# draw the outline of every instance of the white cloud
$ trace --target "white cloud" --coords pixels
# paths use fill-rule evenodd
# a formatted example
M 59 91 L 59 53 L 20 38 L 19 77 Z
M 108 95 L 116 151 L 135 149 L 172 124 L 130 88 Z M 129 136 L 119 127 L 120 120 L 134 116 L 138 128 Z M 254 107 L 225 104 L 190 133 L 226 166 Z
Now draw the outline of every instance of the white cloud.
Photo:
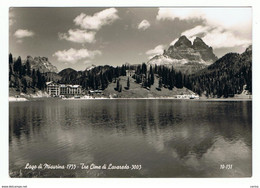
M 192 42 L 198 34 L 204 41 L 206 43 L 214 48 L 222 48 L 235 47 L 239 46 L 244 47 L 248 46 L 251 42 L 251 28 L 252 30 L 251 21 L 252 17 L 250 8 L 184 8 L 186 9 L 178 8 L 160 8 L 157 15 L 157 20 L 173 20 L 177 18 L 181 20 L 201 20 L 201 24 L 194 27 L 181 33 L 181 35 L 186 35 Z M 170 44 L 172 45 L 178 40 L 176 39 Z
M 14 34 L 15 37 L 19 39 L 21 39 L 27 37 L 33 37 L 34 35 L 34 33 L 35 32 L 24 29 L 18 29 Z
M 118 13 L 117 9 L 113 8 L 110 8 L 96 13 L 92 16 L 87 15 L 83 13 L 82 13 L 75 18 L 74 21 L 75 24 L 85 29 L 98 30 L 102 27 L 102 26 L 111 24 L 112 23 L 116 20 L 120 18 L 119 17 L 117 14 Z
M 146 54 L 150 56 L 148 57 L 149 59 L 156 55 L 161 54 L 163 54 L 164 50 L 165 45 L 164 47 L 164 45 L 159 45 L 157 46 L 153 49 L 148 50 L 146 53 Z
M 185 59 L 173 59 L 168 57 L 162 56 L 160 56 L 160 58 L 153 59 L 151 60 L 152 57 L 149 58 L 150 61 L 149 62 L 150 65 L 155 65 L 155 64 L 159 65 L 176 64 L 182 64 L 182 65 L 187 63 L 189 62 Z
M 184 35 L 189 38 L 195 36 L 199 35 L 200 34 L 204 33 L 210 30 L 211 28 L 212 27 L 199 25 L 191 29 L 187 30 L 181 33 L 183 34 L 180 35 Z
M 157 16 L 157 20 L 173 20 L 177 18 L 181 20 L 185 20 L 198 19 L 203 20 L 207 23 L 211 25 L 220 25 L 226 27 L 233 27 L 233 26 L 251 22 L 252 17 L 250 8 L 159 8 L 159 10 Z
M 159 20 L 173 20 L 177 18 L 181 20 L 196 19 L 201 19 L 203 18 L 203 14 L 202 12 L 197 10 L 193 8 L 159 8 L 159 10 L 156 19 Z
M 150 24 L 147 20 L 142 20 L 144 21 L 140 22 L 139 26 L 138 24 L 138 29 L 144 30 L 148 29 L 151 25 Z
M 94 43 L 95 41 L 95 36 L 96 32 L 91 31 L 87 32 L 86 30 L 76 29 L 71 29 L 67 32 L 69 33 L 60 33 L 58 34 L 60 39 L 62 40 L 63 39 L 73 42 L 80 43 Z
M 90 59 L 94 59 L 97 55 L 101 55 L 101 51 L 95 50 L 96 51 L 92 51 L 87 49 L 79 49 L 79 50 L 72 48 L 71 48 L 68 50 L 58 51 L 53 54 L 53 56 L 57 57 L 58 61 L 66 63 L 69 63 L 74 64 L 78 62 L 83 60 L 84 62 Z
M 216 49 L 217 48 L 225 48 L 232 47 L 241 46 L 245 48 L 249 46 L 251 44 L 251 40 L 247 39 L 244 39 L 240 37 L 235 35 L 233 32 L 220 28 L 214 28 L 213 30 L 207 31 L 205 32 L 203 37 L 202 38 L 206 43 Z

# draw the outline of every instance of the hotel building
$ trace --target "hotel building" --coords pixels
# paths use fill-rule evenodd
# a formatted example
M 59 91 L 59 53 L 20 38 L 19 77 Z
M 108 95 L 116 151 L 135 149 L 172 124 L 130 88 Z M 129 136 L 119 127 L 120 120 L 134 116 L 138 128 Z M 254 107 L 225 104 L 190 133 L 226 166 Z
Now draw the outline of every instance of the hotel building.
M 52 82 L 48 82 L 46 83 L 47 87 L 47 93 L 51 96 L 62 96 L 60 95 L 66 96 L 70 96 L 81 95 L 82 93 L 82 87 L 79 85 L 71 85 L 61 84 L 57 84 Z

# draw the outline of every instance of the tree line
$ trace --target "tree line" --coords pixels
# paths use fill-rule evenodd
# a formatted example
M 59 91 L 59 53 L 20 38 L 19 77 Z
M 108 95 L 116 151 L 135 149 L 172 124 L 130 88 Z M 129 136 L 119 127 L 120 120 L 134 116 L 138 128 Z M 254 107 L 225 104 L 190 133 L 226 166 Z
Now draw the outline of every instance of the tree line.
M 135 82 L 141 85 L 141 87 L 147 88 L 149 89 L 154 83 L 159 90 L 163 87 L 172 90 L 174 87 L 179 88 L 185 87 L 201 95 L 205 95 L 208 97 L 231 97 L 243 91 L 243 86 L 247 85 L 248 92 L 252 92 L 252 65 L 250 57 L 250 54 L 241 55 L 232 53 L 224 56 L 215 63 L 208 67 L 194 74 L 185 74 L 179 71 L 176 71 L 173 67 L 165 66 L 149 66 L 145 63 L 137 65 L 125 65 L 114 67 L 106 65 L 96 67 L 88 71 L 76 71 L 63 75 L 67 78 L 62 78 L 58 83 L 65 80 L 67 84 L 80 84 L 84 89 L 89 90 L 93 89 L 95 90 L 99 89 L 104 90 L 112 82 L 116 83 L 116 91 L 121 92 L 123 87 L 121 86 L 119 76 L 126 76 L 126 70 L 135 70 L 134 78 Z M 16 90 L 26 92 L 27 88 L 43 90 L 46 86 L 45 85 L 48 78 L 38 70 L 31 70 L 30 62 L 28 60 L 23 64 L 20 56 L 15 60 L 10 53 L 9 58 L 9 86 L 18 89 Z M 130 82 L 128 77 L 126 89 L 130 89 Z M 155 83 L 155 79 L 159 81 Z
M 208 97 L 232 97 L 236 94 L 240 94 L 243 90 L 245 85 L 247 85 L 245 89 L 252 93 L 252 65 L 251 58 L 244 54 L 240 55 L 240 54 L 231 53 L 226 55 L 221 58 L 215 63 L 210 66 L 206 69 L 196 74 L 190 75 L 186 79 L 184 85 L 189 89 L 201 95 L 203 94 Z
M 23 64 L 20 56 L 16 59 L 15 60 L 10 52 L 9 57 L 9 87 L 14 88 L 17 90 L 15 91 L 23 92 L 27 92 L 27 89 L 30 88 L 34 91 L 37 89 L 41 90 L 45 88 L 46 79 L 45 78 L 40 72 L 39 70 L 31 69 L 30 63 L 28 60 Z

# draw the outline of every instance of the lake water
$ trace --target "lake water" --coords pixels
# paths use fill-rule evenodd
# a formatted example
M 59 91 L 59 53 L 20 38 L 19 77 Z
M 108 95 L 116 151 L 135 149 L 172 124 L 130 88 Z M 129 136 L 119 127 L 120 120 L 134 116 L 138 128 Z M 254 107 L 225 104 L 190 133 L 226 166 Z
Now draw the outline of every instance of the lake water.
M 77 100 L 71 101 L 51 99 L 49 100 L 9 103 L 9 165 L 11 177 L 124 177 L 250 177 L 252 173 L 252 101 L 211 101 L 189 100 Z M 76 169 L 69 170 L 53 169 L 44 169 L 28 170 L 24 169 L 27 163 L 38 166 L 40 164 L 58 165 L 77 164 Z M 130 170 L 92 169 L 81 169 L 80 163 L 84 163 L 85 166 L 90 165 L 100 166 L 112 164 L 114 166 L 129 166 Z M 131 170 L 132 165 L 142 165 L 140 170 Z

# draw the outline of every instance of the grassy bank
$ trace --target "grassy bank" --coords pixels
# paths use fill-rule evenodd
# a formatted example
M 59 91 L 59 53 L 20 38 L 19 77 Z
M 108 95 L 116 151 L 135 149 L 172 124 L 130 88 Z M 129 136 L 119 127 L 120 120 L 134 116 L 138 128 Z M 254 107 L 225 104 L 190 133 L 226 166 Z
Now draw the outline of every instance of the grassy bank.
M 129 76 L 130 82 L 130 87 L 126 89 L 127 85 L 127 81 L 128 77 L 126 76 L 121 76 L 120 79 L 120 83 L 122 86 L 122 90 L 123 91 L 119 92 L 115 90 L 116 86 L 116 83 L 110 83 L 107 88 L 103 91 L 105 97 L 114 96 L 118 97 L 119 98 L 156 98 L 163 97 L 161 98 L 170 97 L 174 97 L 175 95 L 190 94 L 194 93 L 186 88 L 177 89 L 176 87 L 171 90 L 167 88 L 162 87 L 160 91 L 156 89 L 158 86 L 158 78 L 155 78 L 154 84 L 152 85 L 150 89 L 144 88 L 140 84 L 136 83 L 134 79 L 130 77 Z

